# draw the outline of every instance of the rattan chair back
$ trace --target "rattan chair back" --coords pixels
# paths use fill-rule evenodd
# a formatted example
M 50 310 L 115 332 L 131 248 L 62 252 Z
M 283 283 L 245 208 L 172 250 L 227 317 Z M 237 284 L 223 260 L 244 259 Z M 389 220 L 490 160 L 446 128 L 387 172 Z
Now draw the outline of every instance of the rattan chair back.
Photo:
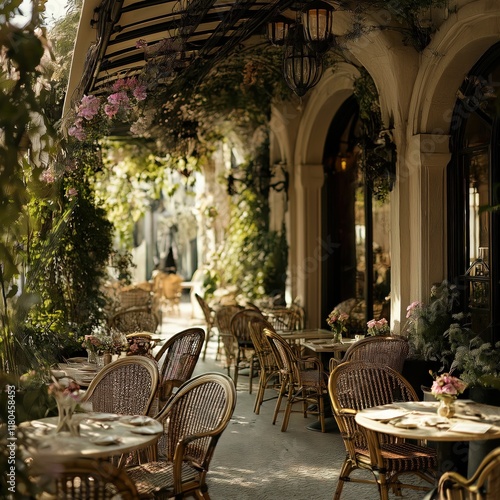
M 209 498 L 207 491 L 206 476 L 217 442 L 227 426 L 235 408 L 236 394 L 234 384 L 230 378 L 221 373 L 206 373 L 191 379 L 183 384 L 158 416 L 157 420 L 163 423 L 164 431 L 158 442 L 158 461 L 141 465 L 128 470 L 129 474 L 138 486 L 140 495 L 154 493 L 154 498 L 185 498 L 192 495 L 198 498 Z
M 328 388 L 335 418 L 346 448 L 347 455 L 341 471 L 337 488 L 334 498 L 339 499 L 345 481 L 358 481 L 349 477 L 351 472 L 358 468 L 370 470 L 374 475 L 378 484 L 381 499 L 388 499 L 388 488 L 397 483 L 397 488 L 404 487 L 420 490 L 427 490 L 427 487 L 411 485 L 400 482 L 400 473 L 414 473 L 430 482 L 434 480 L 433 472 L 436 466 L 436 455 L 434 450 L 424 446 L 406 443 L 403 439 L 377 433 L 371 433 L 356 423 L 355 416 L 358 411 L 375 406 L 388 404 L 397 401 L 417 401 L 418 397 L 411 385 L 399 373 L 388 366 L 360 361 L 352 361 L 339 364 L 330 375 Z
M 438 486 L 438 500 L 496 500 L 499 498 L 500 486 L 500 446 L 492 451 L 485 457 L 472 477 L 468 479 L 455 472 L 445 472 L 440 478 Z
M 205 338 L 205 332 L 200 328 L 189 328 L 178 333 L 171 338 L 164 344 L 156 355 L 155 358 L 160 368 L 160 382 L 158 394 L 160 404 L 159 408 L 160 410 L 170 397 L 174 388 L 180 386 L 191 377 L 197 363 Z
M 287 404 L 281 430 L 286 431 L 293 404 L 300 402 L 303 406 L 302 414 L 313 413 L 318 414 L 321 425 L 321 431 L 325 433 L 324 408 L 323 397 L 327 387 L 327 379 L 321 361 L 317 358 L 302 359 L 297 357 L 292 348 L 279 334 L 274 331 L 263 329 L 268 340 L 281 376 L 281 387 L 273 419 L 273 425 L 276 421 L 277 415 L 280 410 L 281 402 L 286 391 L 288 395 Z M 313 411 L 308 409 L 309 403 L 315 403 L 319 409 Z
M 92 402 L 92 411 L 127 415 L 147 414 L 158 388 L 159 378 L 158 365 L 156 361 L 144 356 L 130 356 L 125 358 L 121 358 L 104 366 L 92 381 L 82 398 L 82 402 Z
M 119 310 L 127 309 L 132 307 L 145 308 L 150 308 L 152 299 L 151 292 L 138 287 L 133 286 L 129 286 L 119 290 L 118 295 L 118 302 Z
M 233 380 L 237 389 L 239 370 L 243 362 L 249 365 L 249 393 L 252 394 L 254 365 L 257 360 L 254 347 L 250 336 L 249 327 L 249 321 L 254 318 L 263 318 L 263 315 L 257 310 L 249 308 L 241 310 L 232 316 L 230 323 L 230 330 L 236 342 L 237 348 L 236 357 L 234 365 L 234 375 Z
M 215 318 L 215 324 L 218 330 L 218 333 L 224 350 L 226 367 L 228 375 L 230 375 L 230 369 L 235 363 L 237 355 L 237 343 L 231 331 L 231 320 L 234 315 L 241 310 L 241 307 L 233 305 L 228 305 L 226 306 L 222 306 L 216 311 Z
M 158 327 L 159 321 L 158 317 L 148 308 L 134 308 L 118 312 L 114 315 L 112 317 L 110 321 L 110 327 L 115 329 L 122 333 L 126 334 L 138 332 L 144 332 L 155 333 Z
M 46 488 L 51 492 L 49 498 L 56 498 L 60 500 L 115 500 L 119 498 L 123 500 L 136 500 L 139 496 L 135 484 L 123 468 L 119 468 L 106 461 L 98 461 L 88 458 L 79 458 L 55 462 L 49 457 L 39 464 L 35 464 L 33 472 L 40 476 L 36 477 L 38 487 L 42 490 Z
M 183 278 L 177 274 L 167 273 L 158 270 L 153 277 L 153 292 L 155 297 L 155 301 L 160 303 L 168 311 L 177 311 L 178 313 L 180 300 L 182 292 L 182 284 Z
M 205 343 L 203 351 L 203 359 L 205 361 L 208 344 L 212 337 L 215 324 L 215 312 L 203 298 L 199 294 L 195 293 L 195 297 L 199 305 L 202 310 L 204 316 L 206 329 L 206 336 Z
M 267 311 L 266 318 L 276 331 L 283 331 L 298 330 L 301 325 L 301 319 L 297 311 L 293 308 L 278 308 Z
M 265 335 L 264 330 L 274 331 L 273 327 L 268 321 L 263 318 L 252 318 L 249 323 L 250 336 L 259 362 L 259 387 L 254 406 L 254 413 L 259 414 L 261 406 L 264 400 L 265 392 L 267 388 L 279 388 L 279 369 L 269 343 Z
M 364 361 L 370 363 L 382 364 L 390 367 L 400 373 L 402 373 L 404 364 L 409 352 L 409 345 L 407 339 L 402 337 L 378 336 L 373 336 L 357 341 L 348 348 L 343 358 L 342 362 L 353 361 Z M 335 358 L 331 358 L 330 363 L 330 372 L 340 363 Z

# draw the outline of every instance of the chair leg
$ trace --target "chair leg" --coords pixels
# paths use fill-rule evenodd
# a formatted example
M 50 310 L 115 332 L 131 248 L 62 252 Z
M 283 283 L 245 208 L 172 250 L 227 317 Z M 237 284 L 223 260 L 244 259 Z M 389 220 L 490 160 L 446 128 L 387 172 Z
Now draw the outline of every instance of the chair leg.
M 337 487 L 334 494 L 334 500 L 340 500 L 345 480 L 349 478 L 351 472 L 356 468 L 352 466 L 352 464 L 348 457 L 346 458 L 342 466 L 337 484 Z
M 284 415 L 283 423 L 282 424 L 281 431 L 284 432 L 286 431 L 288 426 L 289 420 L 294 402 L 295 397 L 293 392 L 294 390 L 293 384 L 290 384 L 287 404 Z
M 254 360 L 254 356 L 253 354 L 250 358 L 250 362 L 249 379 L 249 394 L 252 394 L 253 382 L 252 384 L 253 378 L 253 370 Z
M 325 426 L 324 404 L 324 398 L 322 394 L 320 394 L 318 398 L 319 404 L 319 418 L 321 426 L 321 432 L 325 432 L 326 431 Z
M 205 361 L 208 344 L 210 340 L 212 337 L 212 330 L 207 327 L 206 337 L 203 352 L 202 360 Z
M 234 375 L 233 380 L 235 388 L 237 391 L 237 386 L 239 370 L 239 359 L 236 359 L 235 362 L 234 371 Z
M 254 409 L 254 413 L 258 415 L 260 411 L 260 407 L 262 403 L 264 396 L 266 384 L 266 379 L 265 375 L 263 371 L 261 371 L 259 375 L 259 380 L 258 391 L 255 400 Z
M 278 413 L 279 412 L 284 393 L 286 391 L 288 382 L 287 381 L 285 377 L 283 377 L 282 382 L 282 383 L 278 397 L 273 417 L 273 426 L 276 422 Z

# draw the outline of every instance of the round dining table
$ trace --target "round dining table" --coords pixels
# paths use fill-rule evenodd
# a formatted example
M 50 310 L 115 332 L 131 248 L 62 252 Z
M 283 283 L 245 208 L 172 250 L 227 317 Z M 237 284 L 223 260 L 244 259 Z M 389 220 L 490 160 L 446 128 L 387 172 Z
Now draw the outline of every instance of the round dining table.
M 24 422 L 19 425 L 25 434 L 27 439 L 26 450 L 32 458 L 42 460 L 47 457 L 59 459 L 85 457 L 100 459 L 118 456 L 147 448 L 155 444 L 163 431 L 162 424 L 152 418 L 141 415 L 121 415 L 105 413 L 91 412 L 87 413 L 77 413 L 73 417 L 79 425 L 79 436 L 74 436 L 67 432 L 55 433 L 59 417 L 51 417 Z
M 477 403 L 466 400 L 456 402 L 456 415 L 450 418 L 438 417 L 437 412 L 438 402 L 430 401 L 401 402 L 365 409 L 357 413 L 355 417 L 356 422 L 369 432 L 386 434 L 407 439 L 422 440 L 435 442 L 438 459 L 438 467 L 440 473 L 451 470 L 466 473 L 467 450 L 460 450 L 460 443 L 474 441 L 500 439 L 500 408 L 493 406 Z

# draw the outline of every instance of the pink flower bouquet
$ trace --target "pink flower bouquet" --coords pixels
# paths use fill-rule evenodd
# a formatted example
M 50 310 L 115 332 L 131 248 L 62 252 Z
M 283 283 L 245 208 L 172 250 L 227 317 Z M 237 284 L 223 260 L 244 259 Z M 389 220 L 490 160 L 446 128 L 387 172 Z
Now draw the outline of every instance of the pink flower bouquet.
M 436 376 L 431 388 L 431 392 L 436 399 L 440 399 L 444 397 L 450 397 L 454 399 L 466 389 L 467 384 L 460 379 L 451 375 L 448 373 L 443 373 L 442 375 Z
M 381 335 L 386 335 L 390 333 L 390 326 L 385 318 L 381 318 L 380 320 L 373 319 L 367 322 L 367 331 L 368 335 L 374 336 Z

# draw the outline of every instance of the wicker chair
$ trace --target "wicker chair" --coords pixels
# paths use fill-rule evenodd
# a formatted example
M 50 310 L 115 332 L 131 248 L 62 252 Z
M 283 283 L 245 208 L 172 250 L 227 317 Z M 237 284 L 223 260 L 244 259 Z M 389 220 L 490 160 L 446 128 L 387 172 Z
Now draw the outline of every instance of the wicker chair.
M 146 332 L 155 333 L 158 327 L 159 321 L 158 317 L 148 308 L 134 308 L 122 311 L 121 311 L 112 316 L 110 323 L 110 327 L 115 329 L 124 334 L 139 332 Z
M 144 356 L 131 356 L 125 358 L 121 358 L 105 366 L 92 381 L 82 398 L 82 402 L 92 402 L 92 411 L 126 415 L 147 414 L 157 390 L 159 378 L 158 366 L 156 361 Z
M 86 458 L 81 458 L 54 462 L 49 458 L 45 458 L 43 463 L 34 463 L 30 473 L 35 480 L 39 489 L 44 490 L 44 495 L 59 500 L 115 500 L 119 498 L 123 500 L 136 500 L 139 496 L 134 483 L 123 468 L 118 468 L 109 462 Z
M 203 344 L 205 337 L 205 332 L 200 328 L 189 328 L 178 333 L 171 338 L 164 344 L 155 357 L 160 367 L 160 382 L 158 392 L 158 410 L 161 409 L 171 396 L 174 388 L 179 387 L 191 377 L 197 363 Z
M 118 299 L 119 309 L 117 310 L 122 310 L 130 308 L 150 308 L 152 299 L 151 292 L 138 287 L 132 285 L 132 286 L 125 287 L 118 291 Z
M 277 308 L 268 311 L 266 318 L 276 331 L 285 331 L 296 330 L 300 328 L 301 324 L 301 318 L 299 312 L 294 308 Z
M 324 404 L 324 397 L 327 387 L 327 376 L 323 369 L 321 361 L 317 358 L 298 358 L 288 343 L 274 331 L 263 329 L 269 342 L 281 375 L 281 386 L 273 418 L 273 424 L 275 424 L 283 397 L 287 392 L 288 398 L 281 430 L 286 431 L 293 405 L 298 402 L 302 403 L 302 416 L 307 417 L 308 413 L 317 414 L 321 425 L 321 431 L 325 433 Z M 312 410 L 313 406 L 319 410 Z M 312 364 L 312 368 L 306 368 Z
M 182 292 L 182 284 L 183 279 L 181 276 L 174 274 L 170 274 L 160 271 L 155 273 L 153 280 L 153 291 L 156 301 L 160 303 L 162 308 L 166 311 L 178 313 L 180 312 L 179 305 Z
M 432 484 L 435 480 L 436 458 L 436 451 L 428 447 L 409 443 L 402 439 L 371 432 L 357 425 L 355 418 L 356 413 L 365 408 L 392 403 L 395 397 L 404 401 L 418 401 L 417 396 L 413 388 L 399 373 L 387 366 L 356 361 L 351 361 L 339 365 L 330 375 L 328 388 L 333 408 L 334 415 L 343 439 L 347 454 L 341 470 L 334 498 L 340 499 L 343 487 L 346 481 L 378 484 L 380 499 L 387 500 L 389 487 L 399 494 L 402 487 L 419 490 L 428 490 L 429 488 L 414 484 L 408 484 L 400 482 L 401 475 L 407 473 L 419 476 Z M 351 472 L 356 469 L 370 470 L 373 474 L 376 480 L 351 478 Z
M 202 359 L 205 361 L 208 343 L 212 337 L 214 333 L 215 323 L 215 312 L 208 304 L 199 294 L 195 293 L 195 297 L 202 310 L 205 319 L 206 329 L 206 336 Z M 216 361 L 219 354 L 220 346 L 220 338 L 218 338 L 218 342 L 216 356 Z
M 127 469 L 129 475 L 135 483 L 139 493 L 144 496 L 152 495 L 156 498 L 184 498 L 191 495 L 197 498 L 210 498 L 207 491 L 206 477 L 216 445 L 222 433 L 227 426 L 233 413 L 236 401 L 236 393 L 234 385 L 229 377 L 218 373 L 206 373 L 185 382 L 157 418 L 164 426 L 164 433 L 158 443 L 158 460 Z
M 235 340 L 237 349 L 236 354 L 236 358 L 234 364 L 234 375 L 233 380 L 237 389 L 237 385 L 239 372 L 242 363 L 249 363 L 249 393 L 252 394 L 254 367 L 254 363 L 258 361 L 250 334 L 249 329 L 249 321 L 254 318 L 260 318 L 264 319 L 263 315 L 258 311 L 254 309 L 243 309 L 232 316 L 230 323 L 230 330 Z
M 500 493 L 500 448 L 496 448 L 485 457 L 472 477 L 468 479 L 455 472 L 445 472 L 441 477 L 439 481 L 437 498 L 440 500 L 498 500 Z
M 334 358 L 330 358 L 329 367 L 330 373 L 341 363 L 351 361 L 364 361 L 370 363 L 380 363 L 390 367 L 399 373 L 402 373 L 403 367 L 409 351 L 409 345 L 407 340 L 402 337 L 394 337 L 376 336 L 363 339 L 349 346 L 341 361 Z
M 280 385 L 279 380 L 280 371 L 269 343 L 265 335 L 264 330 L 274 331 L 272 325 L 266 320 L 262 318 L 252 318 L 249 323 L 249 328 L 250 336 L 254 346 L 255 352 L 259 362 L 259 386 L 254 405 L 254 413 L 259 414 L 261 405 L 264 401 L 265 391 L 269 388 L 279 389 Z
M 224 351 L 226 367 L 228 376 L 230 376 L 230 372 L 231 368 L 235 363 L 237 356 L 237 343 L 231 331 L 231 319 L 236 313 L 242 310 L 241 307 L 233 305 L 229 305 L 225 306 L 221 306 L 217 311 L 215 315 L 215 324 L 218 330 L 218 334 Z

